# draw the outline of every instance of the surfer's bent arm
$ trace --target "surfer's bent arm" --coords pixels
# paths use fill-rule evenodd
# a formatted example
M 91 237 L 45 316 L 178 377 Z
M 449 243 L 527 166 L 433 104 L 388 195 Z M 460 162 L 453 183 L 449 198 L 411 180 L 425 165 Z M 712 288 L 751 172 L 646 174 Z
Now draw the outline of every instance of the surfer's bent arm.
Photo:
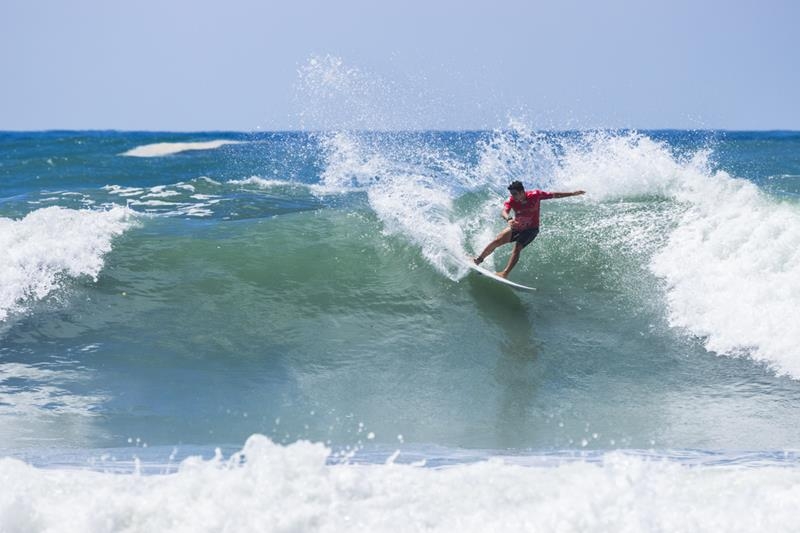
M 585 194 L 585 191 L 581 190 L 576 190 L 578 191 L 568 192 L 554 192 L 550 194 L 552 194 L 552 198 L 562 198 L 580 195 Z
M 501 213 L 501 218 L 502 218 L 507 222 L 511 220 L 510 211 L 510 209 L 506 208 L 504 208 Z

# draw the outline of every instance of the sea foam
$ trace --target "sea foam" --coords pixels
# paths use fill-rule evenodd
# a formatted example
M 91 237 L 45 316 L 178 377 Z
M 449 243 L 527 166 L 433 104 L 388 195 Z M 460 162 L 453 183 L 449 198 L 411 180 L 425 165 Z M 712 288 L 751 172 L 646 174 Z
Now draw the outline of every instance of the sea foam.
M 27 301 L 42 299 L 59 287 L 63 276 L 73 277 L 84 276 L 96 279 L 103 266 L 105 254 L 111 250 L 112 240 L 131 226 L 130 211 L 122 207 L 116 207 L 105 211 L 75 210 L 57 207 L 49 207 L 34 211 L 20 220 L 0 218 L 0 250 L 4 251 L 0 259 L 0 321 L 7 319 L 9 313 L 21 310 Z
M 0 530 L 9 532 L 204 531 L 409 531 L 416 530 L 457 532 L 512 531 L 773 531 L 794 531 L 796 524 L 796 504 L 800 495 L 800 469 L 769 466 L 753 468 L 691 467 L 665 460 L 649 460 L 622 452 L 608 452 L 598 461 L 567 461 L 549 466 L 523 466 L 497 459 L 437 468 L 395 463 L 358 465 L 327 463 L 331 452 L 321 444 L 302 442 L 281 446 L 258 434 L 248 439 L 242 451 L 225 460 L 219 452 L 214 459 L 188 458 L 175 474 L 146 475 L 36 468 L 15 459 L 0 459 L 0 478 L 6 479 L 5 490 L 0 491 Z

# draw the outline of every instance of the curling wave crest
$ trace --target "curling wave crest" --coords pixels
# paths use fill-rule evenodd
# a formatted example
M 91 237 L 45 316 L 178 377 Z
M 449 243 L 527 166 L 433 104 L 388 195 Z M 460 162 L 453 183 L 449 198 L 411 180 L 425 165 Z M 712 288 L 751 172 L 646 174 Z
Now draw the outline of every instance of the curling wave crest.
M 32 212 L 20 220 L 0 218 L 0 250 L 5 250 L 0 259 L 0 321 L 6 320 L 10 313 L 24 310 L 26 302 L 41 300 L 58 288 L 64 276 L 73 278 L 85 275 L 95 280 L 103 267 L 105 254 L 111 250 L 113 239 L 131 226 L 130 211 L 123 207 L 115 207 L 105 211 L 75 210 L 58 207 L 49 207 Z

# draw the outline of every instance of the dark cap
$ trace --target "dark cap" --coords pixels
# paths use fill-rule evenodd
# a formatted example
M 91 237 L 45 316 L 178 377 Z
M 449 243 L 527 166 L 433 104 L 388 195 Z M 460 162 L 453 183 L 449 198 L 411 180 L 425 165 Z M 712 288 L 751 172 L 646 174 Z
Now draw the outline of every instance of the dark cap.
M 524 191 L 524 189 L 523 184 L 519 181 L 513 181 L 508 187 L 509 192 L 510 191 Z

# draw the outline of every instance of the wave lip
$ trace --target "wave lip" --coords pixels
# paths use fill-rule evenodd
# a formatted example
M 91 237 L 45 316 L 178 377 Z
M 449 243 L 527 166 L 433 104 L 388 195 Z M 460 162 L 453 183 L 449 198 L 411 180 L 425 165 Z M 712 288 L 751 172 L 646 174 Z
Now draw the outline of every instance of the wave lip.
M 735 355 L 745 354 L 769 365 L 778 373 L 800 380 L 800 331 L 797 327 L 800 290 L 800 214 L 795 204 L 775 202 L 750 183 L 720 173 L 715 180 L 706 179 L 706 186 L 670 236 L 667 246 L 653 258 L 651 269 L 667 281 L 671 325 L 685 328 L 705 339 L 706 348 L 716 353 Z
M 111 250 L 113 238 L 123 233 L 130 225 L 128 218 L 131 211 L 121 206 L 105 211 L 73 210 L 55 206 L 36 210 L 19 221 L 0 217 L 0 250 L 5 251 L 0 258 L 0 321 L 5 320 L 10 313 L 21 309 L 22 303 L 27 300 L 41 300 L 58 287 L 62 276 L 76 277 L 84 275 L 96 279 L 104 263 L 104 255 Z
M 119 155 L 134 157 L 162 157 L 188 151 L 205 150 L 210 150 L 220 148 L 221 146 L 233 144 L 241 144 L 243 141 L 225 140 L 212 140 L 214 141 L 192 142 L 169 142 L 149 144 L 136 147 Z

